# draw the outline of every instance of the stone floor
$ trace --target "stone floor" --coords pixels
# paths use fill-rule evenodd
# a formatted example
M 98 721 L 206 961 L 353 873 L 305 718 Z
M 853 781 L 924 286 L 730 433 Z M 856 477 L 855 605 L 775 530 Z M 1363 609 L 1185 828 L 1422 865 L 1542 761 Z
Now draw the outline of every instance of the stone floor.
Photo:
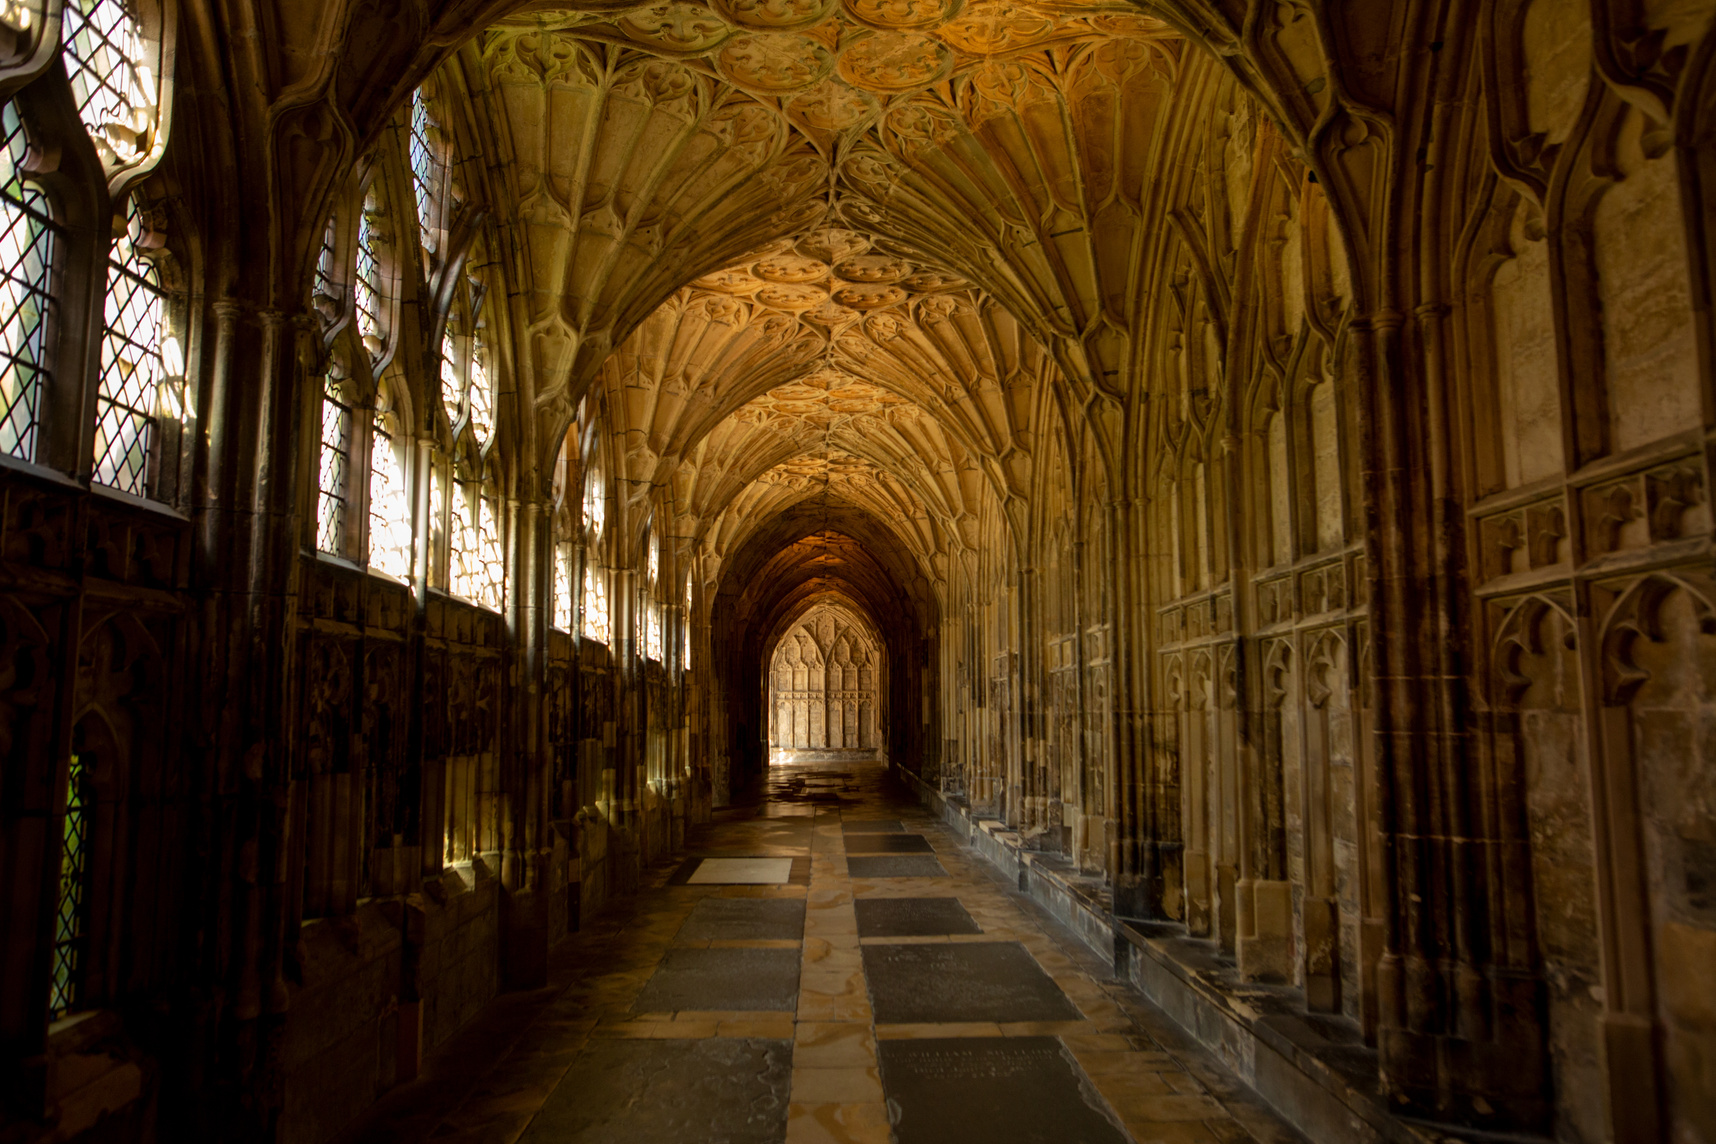
M 685 859 L 647 876 L 645 887 L 558 950 L 550 988 L 506 997 L 429 1060 L 424 1077 L 388 1095 L 347 1140 L 377 1142 L 759 1144 L 820 1142 L 1134 1144 L 1285 1144 L 1302 1140 L 1147 1002 L 1111 977 L 1107 964 L 925 814 L 879 765 L 828 763 L 775 769 L 760 798 L 693 832 Z

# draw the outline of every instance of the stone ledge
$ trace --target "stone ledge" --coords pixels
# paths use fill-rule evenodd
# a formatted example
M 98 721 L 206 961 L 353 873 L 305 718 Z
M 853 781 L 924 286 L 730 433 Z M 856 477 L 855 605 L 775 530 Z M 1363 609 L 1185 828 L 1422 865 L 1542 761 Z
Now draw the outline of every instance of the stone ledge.
M 895 766 L 898 777 L 977 853 L 1073 930 L 1094 952 L 1114 958 L 1116 971 L 1199 1043 L 1213 1052 L 1268 1105 L 1310 1139 L 1318 1142 L 1353 1141 L 1365 1144 L 1456 1144 L 1460 1141 L 1505 1139 L 1477 1134 L 1451 1135 L 1439 1127 L 1409 1121 L 1391 1114 L 1378 1087 L 1375 1051 L 1365 1046 L 1350 1022 L 1306 1014 L 1297 989 L 1240 982 L 1234 968 L 1215 956 L 1211 943 L 1185 937 L 1183 927 L 1167 923 L 1115 921 L 1108 889 L 1099 878 L 1081 875 L 1064 856 L 1027 850 L 1023 837 L 997 820 L 977 817 L 960 797 L 941 793 L 910 772 Z

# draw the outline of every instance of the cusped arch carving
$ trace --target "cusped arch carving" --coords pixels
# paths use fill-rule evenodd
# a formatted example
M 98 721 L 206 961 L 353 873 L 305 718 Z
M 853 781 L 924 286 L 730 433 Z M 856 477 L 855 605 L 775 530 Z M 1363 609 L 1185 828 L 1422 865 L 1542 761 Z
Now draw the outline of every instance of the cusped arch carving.
M 1639 664 L 1634 652 L 1641 640 L 1659 645 L 1670 638 L 1662 623 L 1663 606 L 1676 592 L 1685 591 L 1691 600 L 1701 634 L 1716 637 L 1716 593 L 1709 587 L 1669 573 L 1654 573 L 1633 584 L 1616 601 L 1604 618 L 1600 637 L 1603 702 L 1609 706 L 1626 706 L 1651 678 L 1650 672 Z

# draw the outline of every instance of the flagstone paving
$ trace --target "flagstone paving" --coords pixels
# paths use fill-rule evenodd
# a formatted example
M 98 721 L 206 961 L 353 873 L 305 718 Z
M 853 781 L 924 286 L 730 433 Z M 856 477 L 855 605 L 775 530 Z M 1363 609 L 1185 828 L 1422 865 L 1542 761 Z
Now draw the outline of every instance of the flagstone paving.
M 1303 1144 L 1224 1067 L 1109 971 L 1109 965 L 975 855 L 895 785 L 882 767 L 777 767 L 757 803 L 716 813 L 716 821 L 689 832 L 686 858 L 646 874 L 642 888 L 557 950 L 549 988 L 508 996 L 432 1056 L 422 1078 L 389 1094 L 348 1141 L 474 1144 L 887 1144 Z M 760 865 L 717 865 L 699 882 L 696 857 L 808 860 L 809 877 L 762 882 Z M 723 868 L 758 880 L 713 881 Z

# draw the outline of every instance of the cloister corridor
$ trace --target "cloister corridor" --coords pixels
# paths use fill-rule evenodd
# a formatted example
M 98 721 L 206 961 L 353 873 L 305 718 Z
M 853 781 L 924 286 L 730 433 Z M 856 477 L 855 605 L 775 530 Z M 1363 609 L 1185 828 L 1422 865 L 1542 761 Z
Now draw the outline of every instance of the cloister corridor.
M 883 1144 L 1716 1144 L 1716 0 L 0 0 L 0 1144 Z

